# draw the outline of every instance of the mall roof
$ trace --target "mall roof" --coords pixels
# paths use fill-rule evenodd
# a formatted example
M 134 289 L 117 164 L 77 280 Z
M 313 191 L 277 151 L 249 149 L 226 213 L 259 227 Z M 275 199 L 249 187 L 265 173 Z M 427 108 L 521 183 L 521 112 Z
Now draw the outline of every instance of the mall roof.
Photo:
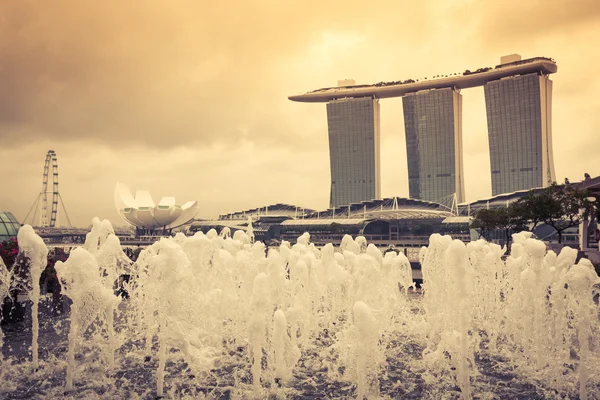
M 516 191 L 514 192 L 500 194 L 486 198 L 481 199 L 471 202 L 467 202 L 459 204 L 459 214 L 467 214 L 477 209 L 485 207 L 493 207 L 506 206 L 515 201 L 531 193 L 541 190 L 543 188 L 535 188 L 533 189 Z
M 361 225 L 368 221 L 367 219 L 347 218 L 349 219 L 339 218 L 332 218 L 328 219 L 311 219 L 289 220 L 284 221 L 280 224 L 283 226 L 329 226 L 333 224 L 336 224 L 348 226 Z
M 315 212 L 304 217 L 305 219 L 348 218 L 359 218 L 366 219 L 370 218 L 385 219 L 412 219 L 443 218 L 454 215 L 449 208 L 441 204 L 424 200 L 399 197 L 388 198 L 365 201 L 360 202 L 328 209 L 324 211 Z
M 481 68 L 474 72 L 466 71 L 461 74 L 452 75 L 437 79 L 417 81 L 411 79 L 401 82 L 381 82 L 377 84 L 345 86 L 319 89 L 305 94 L 289 96 L 289 100 L 301 102 L 326 102 L 338 99 L 347 98 L 365 97 L 382 98 L 398 97 L 424 90 L 450 88 L 462 89 L 481 86 L 490 81 L 497 80 L 511 76 L 542 72 L 548 74 L 557 72 L 557 65 L 552 59 L 540 57 L 498 65 L 494 68 Z
M 314 212 L 314 210 L 283 203 L 274 204 L 265 206 L 246 210 L 233 212 L 219 215 L 219 220 L 245 220 L 249 217 L 260 216 L 281 217 L 288 216 L 301 216 L 301 215 Z
M 509 193 L 500 194 L 468 203 L 463 203 L 459 204 L 459 214 L 464 215 L 469 214 L 480 208 L 484 208 L 506 206 L 531 193 L 534 193 L 543 189 L 544 188 L 534 188 L 527 190 L 522 190 Z M 589 191 L 591 195 L 600 198 L 600 176 L 592 178 L 588 176 L 588 177 L 581 181 L 577 182 L 572 182 L 569 184 L 581 189 L 585 189 Z
M 247 224 L 245 220 L 236 221 L 222 220 L 196 220 L 190 224 L 189 223 L 189 227 L 228 227 L 234 229 L 242 230 L 246 231 L 248 228 Z
M 589 175 L 586 175 L 590 178 L 587 178 L 580 182 L 574 183 L 581 189 L 586 189 L 592 194 L 599 198 L 600 198 L 600 176 L 593 178 L 589 177 Z

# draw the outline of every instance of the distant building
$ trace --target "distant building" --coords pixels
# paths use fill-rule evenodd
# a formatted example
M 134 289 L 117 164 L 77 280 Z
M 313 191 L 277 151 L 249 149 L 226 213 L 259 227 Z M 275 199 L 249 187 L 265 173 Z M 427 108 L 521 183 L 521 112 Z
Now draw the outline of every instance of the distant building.
M 521 61 L 521 56 L 517 54 L 513 54 L 509 55 L 503 56 L 501 58 L 501 64 L 506 64 L 513 63 L 519 61 Z
M 331 177 L 330 206 L 334 207 L 346 204 L 380 198 L 380 110 L 378 100 L 367 97 L 335 100 L 327 103 Z
M 464 189 L 462 145 L 462 95 L 456 90 L 448 88 L 408 94 L 403 97 L 403 105 L 407 153 L 410 197 L 431 201 L 438 201 L 446 197 L 456 194 L 456 201 L 461 203 L 464 199 Z
M 503 193 L 489 197 L 470 202 L 466 202 L 458 206 L 458 218 L 464 218 L 469 217 L 469 219 L 464 219 L 465 223 L 469 222 L 471 217 L 477 213 L 480 209 L 504 208 L 526 196 L 539 193 L 544 189 L 539 187 L 538 188 L 528 189 L 507 193 Z M 576 245 L 579 240 L 580 249 L 586 249 L 594 239 L 594 231 L 600 222 L 600 215 L 597 215 L 589 221 L 582 222 L 578 227 L 568 228 L 563 235 L 563 242 L 572 245 Z M 569 184 L 578 189 L 587 191 L 590 197 L 600 199 L 600 176 L 592 178 L 587 173 L 583 181 L 573 182 Z M 558 236 L 555 229 L 544 223 L 539 223 L 533 232 L 539 239 L 550 242 L 558 240 Z M 492 233 L 491 239 L 500 243 L 504 242 L 506 233 L 502 230 L 498 230 Z M 598 246 L 593 243 L 593 247 Z
M 0 242 L 8 240 L 12 238 L 16 238 L 21 225 L 16 218 L 11 212 L 0 211 Z
M 327 102 L 331 168 L 331 206 L 379 198 L 379 99 L 403 97 L 407 146 L 410 197 L 445 203 L 450 195 L 456 195 L 453 203 L 464 201 L 462 142 L 462 104 L 460 90 L 484 86 L 487 112 L 492 175 L 492 195 L 546 186 L 555 179 L 552 146 L 551 110 L 552 82 L 547 76 L 557 72 L 557 65 L 552 58 L 539 57 L 523 60 L 517 53 L 501 57 L 501 64 L 447 75 L 437 76 L 433 79 L 383 82 L 367 85 L 357 85 L 351 80 L 338 81 L 338 87 L 328 87 L 289 97 L 294 102 Z
M 351 79 L 345 79 L 343 80 L 338 80 L 338 87 L 352 86 L 356 84 L 355 80 Z
M 243 222 L 247 222 L 249 217 L 252 221 L 272 217 L 304 218 L 304 216 L 315 212 L 315 210 L 288 204 L 280 203 L 271 205 L 239 211 L 232 212 L 225 214 L 219 215 L 219 220 L 240 220 Z
M 551 120 L 552 106 L 552 82 L 546 74 L 530 73 L 488 82 L 484 87 L 486 105 L 492 182 L 492 195 L 547 186 L 556 180 L 553 161 Z
M 237 231 L 248 231 L 251 222 L 255 240 L 270 243 L 276 243 L 283 240 L 295 243 L 297 238 L 307 231 L 311 236 L 311 243 L 320 246 L 330 243 L 340 243 L 344 235 L 363 236 L 371 243 L 380 246 L 395 245 L 414 248 L 414 259 L 416 260 L 420 247 L 428 244 L 429 234 L 446 228 L 441 223 L 446 219 L 455 215 L 446 205 L 421 200 L 395 197 L 383 199 L 346 204 L 320 211 L 316 211 L 285 204 L 277 204 L 248 210 L 229 213 L 221 215 L 218 220 L 196 220 L 187 226 L 186 233 L 191 236 L 197 232 L 207 233 L 214 228 L 218 234 L 226 228 L 232 236 Z M 463 233 L 458 233 L 460 238 L 470 240 L 467 226 Z
M 174 197 L 163 197 L 158 204 L 155 204 L 149 192 L 144 190 L 137 190 L 134 197 L 126 186 L 117 183 L 114 194 L 114 201 L 118 214 L 127 222 L 136 228 L 136 236 L 154 236 L 160 234 L 169 234 L 172 229 L 179 227 L 192 221 L 199 210 L 198 201 L 188 201 L 182 205 L 178 205 Z
M 217 220 L 207 220 L 199 219 L 191 222 L 185 230 L 189 236 L 198 232 L 208 233 L 212 229 L 222 232 L 226 227 L 231 235 L 240 230 L 246 232 L 249 230 L 249 223 L 253 225 L 252 231 L 256 241 L 263 241 L 268 242 L 272 240 L 279 240 L 281 232 L 281 223 L 289 219 L 302 219 L 311 214 L 315 213 L 315 210 L 288 204 L 278 203 L 267 206 L 232 212 L 220 215 Z

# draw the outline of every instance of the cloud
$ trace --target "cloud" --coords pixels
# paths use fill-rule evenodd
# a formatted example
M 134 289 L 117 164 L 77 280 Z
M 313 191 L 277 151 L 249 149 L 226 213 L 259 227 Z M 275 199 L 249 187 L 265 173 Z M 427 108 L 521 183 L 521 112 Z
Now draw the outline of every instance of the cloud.
M 390 27 L 391 15 L 380 16 L 378 11 L 360 6 L 363 2 L 351 1 L 343 7 L 315 1 L 202 2 L 192 1 L 172 2 L 168 1 L 86 2 L 60 0 L 50 3 L 9 0 L 0 5 L 0 70 L 0 144 L 15 145 L 23 135 L 30 140 L 49 137 L 58 140 L 85 139 L 115 146 L 128 145 L 141 141 L 149 146 L 174 146 L 186 143 L 202 144 L 235 140 L 239 134 L 236 126 L 245 124 L 260 126 L 260 130 L 251 132 L 255 140 L 270 140 L 282 143 L 294 142 L 298 135 L 292 135 L 285 142 L 281 138 L 281 119 L 269 111 L 288 96 L 273 82 L 291 81 L 284 71 L 271 68 L 278 62 L 288 60 L 322 40 L 321 31 L 326 29 L 327 53 L 344 44 L 344 31 L 349 27 L 370 32 L 377 28 L 376 19 Z M 312 5 L 321 12 L 315 13 Z
M 518 53 L 524 57 L 549 56 L 556 58 L 560 71 L 554 76 L 553 131 L 557 176 L 600 175 L 596 151 L 600 84 L 594 69 L 600 60 L 596 39 L 600 34 L 596 1 L 559 2 L 525 1 L 381 1 L 374 5 L 360 1 L 272 0 L 213 2 L 153 0 L 108 1 L 104 2 L 9 0 L 0 2 L 0 157 L 4 170 L 0 207 L 15 212 L 22 220 L 40 189 L 43 161 L 48 148 L 58 152 L 62 195 L 74 223 L 84 226 L 96 215 L 121 223 L 113 209 L 112 194 L 116 180 L 147 189 L 156 196 L 173 195 L 180 199 L 198 199 L 203 217 L 282 201 L 316 209 L 327 208 L 329 196 L 329 168 L 326 114 L 324 104 L 302 104 L 289 101 L 287 96 L 335 84 L 338 79 L 353 78 L 359 83 L 427 77 L 496 65 L 503 54 Z M 490 195 L 490 173 L 483 89 L 463 90 L 463 129 L 467 199 L 472 200 Z M 382 195 L 408 195 L 405 144 L 401 99 L 381 100 Z
M 210 218 L 229 211 L 278 203 L 291 203 L 311 208 L 326 208 L 328 201 L 328 155 L 326 145 L 299 152 L 282 147 L 260 146 L 250 140 L 240 140 L 236 146 L 226 146 L 216 143 L 206 148 L 175 147 L 168 149 L 133 147 L 115 149 L 104 145 L 100 146 L 84 142 L 52 143 L 57 151 L 59 170 L 59 189 L 71 221 L 78 226 L 87 226 L 93 217 L 109 218 L 115 224 L 123 224 L 113 207 L 113 193 L 116 182 L 123 182 L 133 190 L 148 189 L 156 201 L 165 196 L 175 196 L 180 203 L 189 200 L 198 200 L 201 208 L 199 217 Z M 46 150 L 52 145 L 48 140 L 20 147 L 19 155 L 7 148 L 0 148 L 0 159 L 6 162 L 3 172 L 3 190 L 0 194 L 1 209 L 13 211 L 22 223 L 41 189 L 43 166 Z M 32 212 L 26 222 L 31 223 Z
M 521 1 L 517 0 L 490 1 L 479 0 L 459 5 L 455 7 L 456 16 L 461 18 L 468 24 L 473 24 L 477 26 L 478 31 L 488 46 L 500 46 L 506 43 L 518 43 L 535 41 L 539 37 L 560 34 L 568 34 L 585 24 L 600 20 L 600 9 L 596 0 L 552 1 L 538 0 Z

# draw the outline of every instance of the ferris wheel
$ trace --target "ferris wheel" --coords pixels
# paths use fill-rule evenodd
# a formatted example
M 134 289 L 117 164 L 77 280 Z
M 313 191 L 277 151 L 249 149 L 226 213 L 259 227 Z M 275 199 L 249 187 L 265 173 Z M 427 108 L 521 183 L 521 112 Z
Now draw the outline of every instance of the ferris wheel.
M 42 190 L 37 197 L 24 220 L 27 220 L 32 211 L 34 211 L 31 222 L 34 226 L 39 205 L 41 202 L 41 214 L 39 226 L 44 227 L 55 227 L 59 226 L 59 213 L 58 204 L 60 200 L 69 228 L 71 225 L 63 200 L 59 192 L 58 169 L 58 162 L 55 150 L 49 150 L 46 156 L 44 165 L 43 182 Z M 52 195 L 50 218 L 48 216 L 48 194 Z M 51 175 L 52 188 L 49 187 L 49 180 Z

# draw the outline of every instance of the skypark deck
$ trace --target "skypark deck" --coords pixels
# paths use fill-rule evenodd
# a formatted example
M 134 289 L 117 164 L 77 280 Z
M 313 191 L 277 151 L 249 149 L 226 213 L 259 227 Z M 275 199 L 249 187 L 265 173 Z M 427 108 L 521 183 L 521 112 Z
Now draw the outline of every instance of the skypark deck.
M 481 86 L 490 81 L 498 80 L 507 77 L 535 73 L 551 74 L 557 72 L 557 64 L 551 59 L 538 57 L 536 58 L 498 65 L 494 68 L 483 68 L 473 72 L 466 71 L 461 75 L 418 81 L 408 80 L 403 82 L 381 83 L 369 85 L 358 85 L 319 89 L 315 91 L 300 95 L 289 96 L 289 100 L 300 102 L 327 102 L 333 100 L 345 98 L 370 97 L 379 99 L 384 98 L 398 97 L 424 90 L 434 89 L 451 88 L 463 89 Z

